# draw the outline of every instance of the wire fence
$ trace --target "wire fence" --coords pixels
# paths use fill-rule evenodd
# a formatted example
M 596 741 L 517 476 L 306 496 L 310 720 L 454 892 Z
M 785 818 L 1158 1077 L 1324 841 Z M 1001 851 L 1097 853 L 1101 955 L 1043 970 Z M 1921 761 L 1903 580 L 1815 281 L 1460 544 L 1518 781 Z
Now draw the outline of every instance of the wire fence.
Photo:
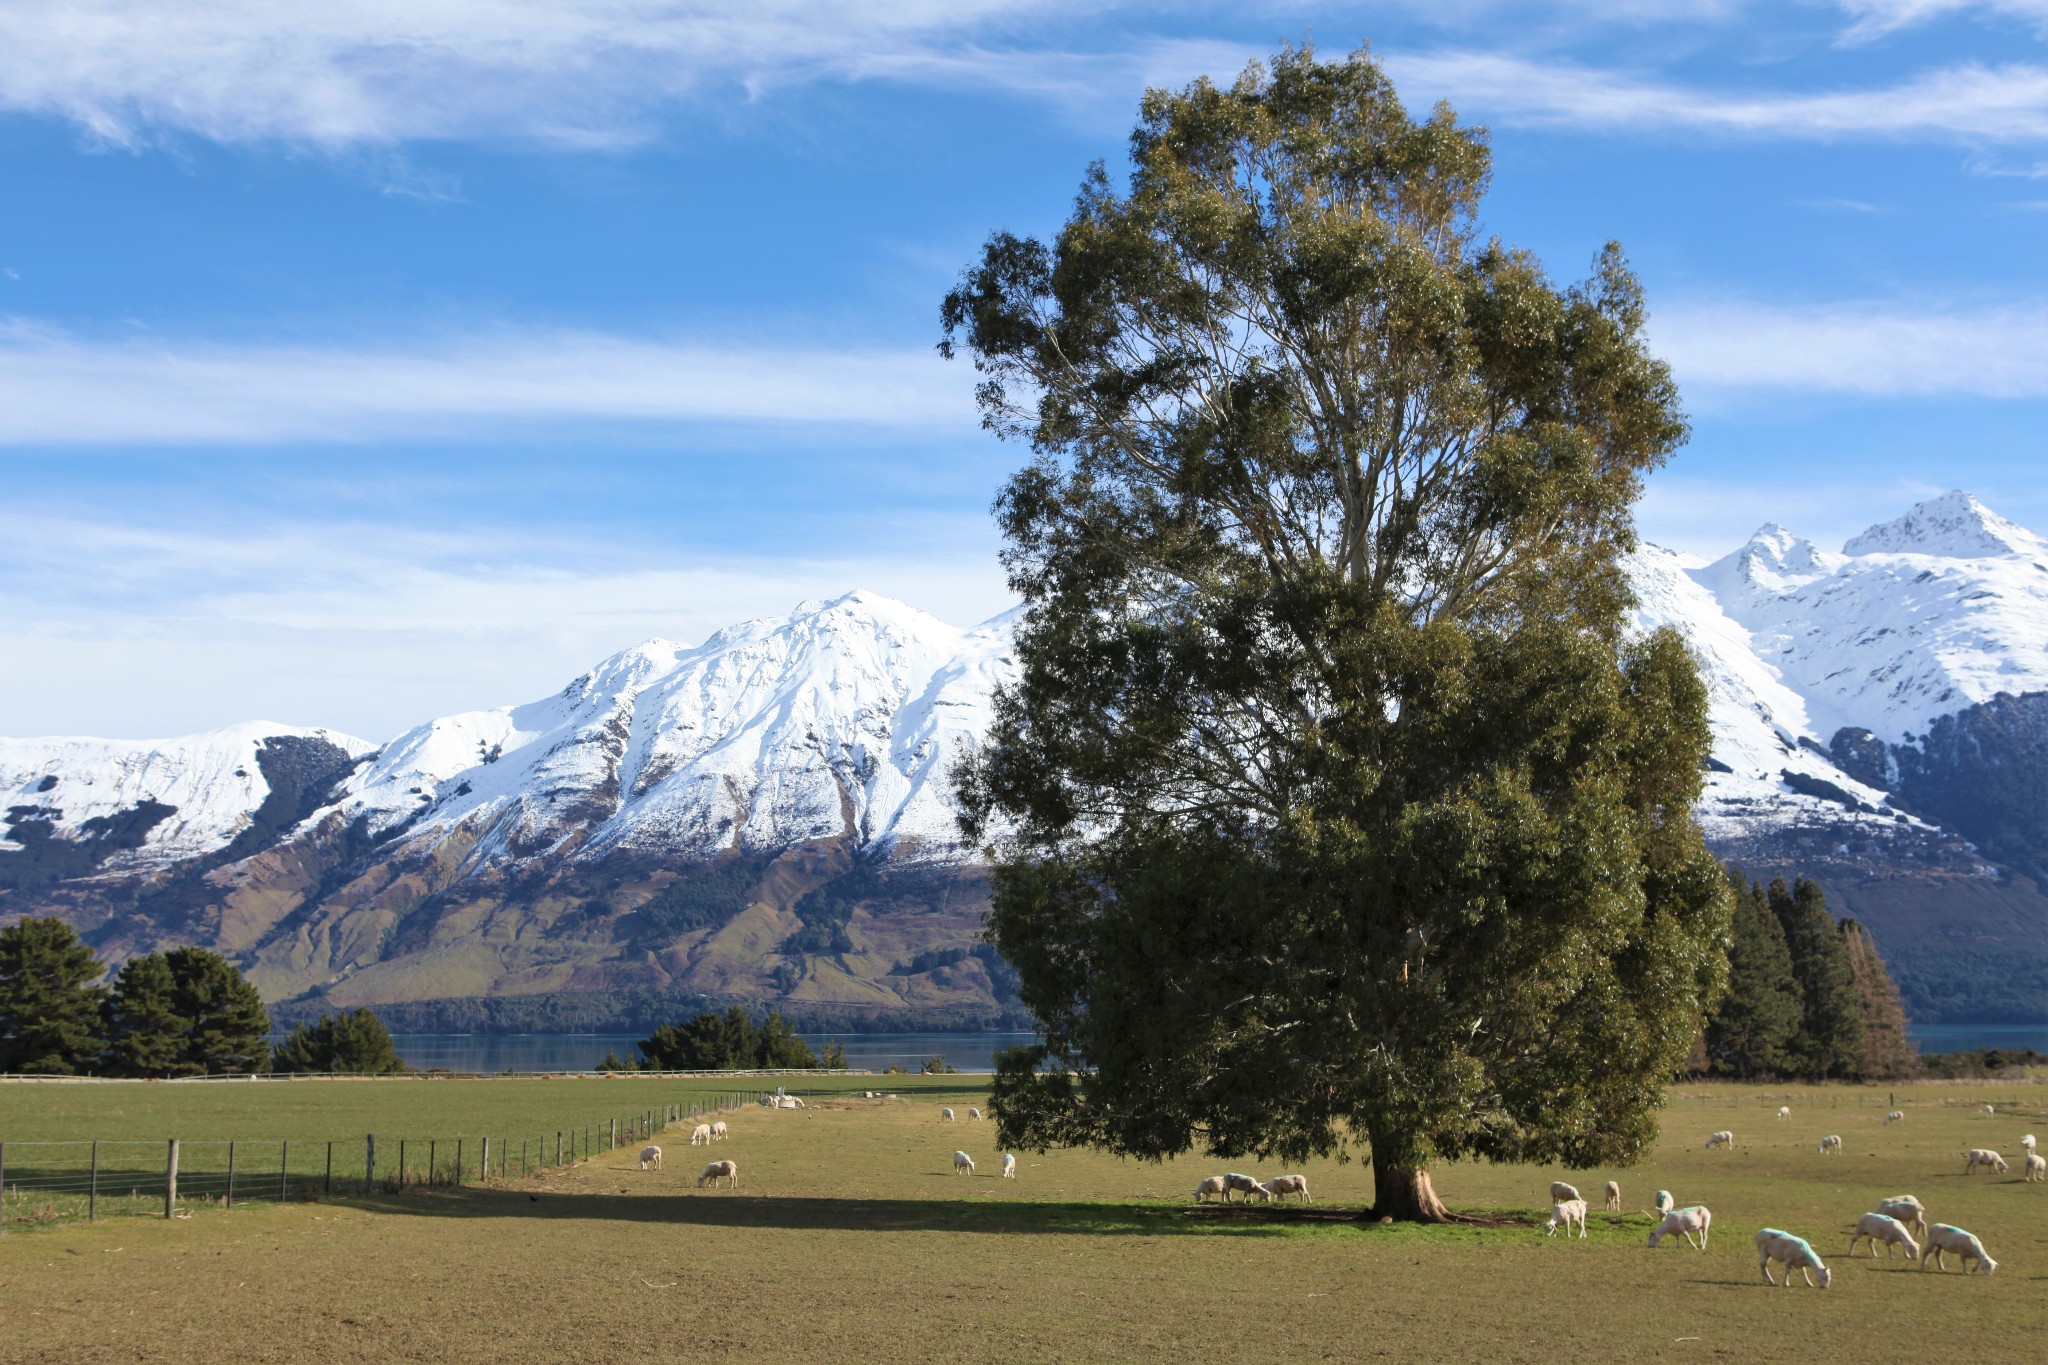
M 576 1127 L 489 1135 L 425 1136 L 377 1134 L 331 1140 L 271 1139 L 31 1142 L 0 1141 L 0 1236 L 13 1229 L 127 1216 L 187 1217 L 195 1210 L 400 1191 L 412 1187 L 486 1184 L 576 1164 L 616 1148 L 652 1141 L 673 1126 L 693 1126 L 741 1106 L 746 1098 L 737 1092 L 673 1103 Z

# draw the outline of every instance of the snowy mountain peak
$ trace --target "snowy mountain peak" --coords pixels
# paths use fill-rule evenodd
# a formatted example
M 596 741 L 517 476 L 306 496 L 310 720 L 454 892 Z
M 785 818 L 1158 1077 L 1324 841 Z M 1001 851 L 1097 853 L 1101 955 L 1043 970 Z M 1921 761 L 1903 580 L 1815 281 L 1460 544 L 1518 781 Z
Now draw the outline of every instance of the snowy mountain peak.
M 1767 522 L 1742 547 L 1696 573 L 1700 581 L 1708 584 L 1719 594 L 1778 596 L 1828 574 L 1840 558 L 1819 550 L 1810 541 L 1773 522 Z
M 1876 554 L 1913 554 L 1964 559 L 2015 556 L 2048 558 L 2048 540 L 1998 515 L 1967 492 L 1956 490 L 1919 504 L 1896 519 L 1869 528 L 1844 545 L 1844 553 L 1853 556 Z

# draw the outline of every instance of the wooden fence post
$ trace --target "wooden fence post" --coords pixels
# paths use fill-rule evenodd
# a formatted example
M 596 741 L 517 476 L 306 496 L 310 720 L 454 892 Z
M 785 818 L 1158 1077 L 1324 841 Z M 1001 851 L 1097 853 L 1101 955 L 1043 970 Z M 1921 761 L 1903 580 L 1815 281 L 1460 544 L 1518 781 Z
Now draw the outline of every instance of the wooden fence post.
M 610 1132 L 609 1149 L 616 1149 L 618 1145 L 617 1126 L 617 1119 L 613 1118 L 610 1122 Z
M 480 1170 L 479 1179 L 481 1184 L 489 1179 L 490 1145 L 490 1139 L 486 1136 L 480 1139 L 481 1143 Z
M 225 1206 L 230 1210 L 233 1206 L 236 1159 L 236 1140 L 230 1140 L 228 1144 L 228 1155 Z
M 279 1203 L 287 1202 L 288 1197 L 289 1143 L 288 1139 L 281 1141 Z
M 375 1155 L 374 1134 L 366 1134 L 366 1156 L 364 1190 L 366 1195 L 372 1192 L 374 1185 Z
M 400 1190 L 404 1189 L 407 1176 L 407 1139 L 400 1139 L 397 1183 Z
M 89 1185 L 88 1222 L 96 1221 L 97 1192 L 99 1168 L 99 1142 L 95 1139 L 91 1145 L 91 1157 Z
M 555 1136 L 554 1165 L 559 1168 L 563 1163 L 563 1132 L 559 1129 Z
M 5 1142 L 0 1140 L 0 1235 L 4 1235 L 4 1228 L 6 1208 L 5 1203 Z
M 463 1139 L 457 1138 L 457 1144 L 455 1162 L 455 1184 L 459 1186 L 462 1180 L 463 1168 Z
M 325 1170 L 323 1181 L 323 1198 L 332 1194 L 333 1142 L 327 1142 Z
M 427 1176 L 427 1184 L 432 1185 L 438 1182 L 437 1149 L 437 1139 L 430 1139 L 430 1145 L 429 1168 Z
M 168 1139 L 165 1204 L 164 1216 L 167 1220 L 173 1217 L 177 1198 L 177 1183 L 180 1149 L 179 1139 Z

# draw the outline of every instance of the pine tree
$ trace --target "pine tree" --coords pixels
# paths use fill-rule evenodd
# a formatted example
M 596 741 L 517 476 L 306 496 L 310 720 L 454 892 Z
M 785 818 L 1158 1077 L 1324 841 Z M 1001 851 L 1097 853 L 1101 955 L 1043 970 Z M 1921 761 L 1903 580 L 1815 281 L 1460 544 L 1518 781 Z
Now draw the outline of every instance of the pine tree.
M 1840 928 L 1846 959 L 1862 1005 L 1863 1059 L 1860 1074 L 1864 1079 L 1901 1079 L 1918 1072 L 1918 1051 L 1912 1040 L 1900 996 L 1870 935 L 1853 919 L 1843 919 Z
M 190 1023 L 178 1015 L 173 1002 L 177 986 L 165 958 L 158 953 L 131 958 L 121 969 L 105 1002 L 108 1070 L 116 1074 L 135 1077 L 160 1077 L 181 1072 L 179 1065 Z
M 1730 871 L 1735 894 L 1729 951 L 1729 992 L 1706 1030 L 1706 1049 L 1713 1072 L 1747 1079 L 1775 1077 L 1797 1071 L 1802 1060 L 1799 1046 L 1803 1028 L 1803 1002 L 1782 928 L 1761 886 L 1747 881 L 1738 868 Z
M 27 918 L 0 930 L 0 1073 L 43 1074 L 74 1074 L 95 1068 L 104 1049 L 100 1010 L 104 991 L 97 983 L 105 969 L 68 923 L 56 918 Z
M 316 1023 L 299 1025 L 272 1050 L 271 1070 L 296 1073 L 397 1074 L 407 1070 L 384 1023 L 369 1008 L 322 1016 Z
M 1788 893 L 1782 880 L 1773 880 L 1768 892 L 1769 903 L 1783 928 L 1802 1002 L 1802 1071 L 1811 1079 L 1857 1075 L 1863 1064 L 1863 1006 L 1851 974 L 1841 935 L 1817 884 L 1801 877 Z

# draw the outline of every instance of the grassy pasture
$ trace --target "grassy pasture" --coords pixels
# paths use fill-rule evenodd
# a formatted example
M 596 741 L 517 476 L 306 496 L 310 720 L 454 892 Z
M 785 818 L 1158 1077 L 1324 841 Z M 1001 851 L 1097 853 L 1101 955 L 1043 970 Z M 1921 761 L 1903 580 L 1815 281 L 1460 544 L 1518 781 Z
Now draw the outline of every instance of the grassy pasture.
M 1019 1180 L 1000 1181 L 991 1125 L 944 1124 L 938 1105 L 978 1102 L 971 1077 L 831 1080 L 797 1090 L 893 1087 L 901 1103 L 832 1102 L 802 1113 L 743 1109 L 717 1153 L 740 1164 L 738 1192 L 694 1187 L 704 1155 L 671 1130 L 665 1171 L 640 1173 L 624 1150 L 571 1169 L 485 1188 L 432 1191 L 10 1233 L 0 1247 L 0 1360 L 183 1359 L 609 1359 L 653 1353 L 689 1360 L 768 1350 L 790 1360 L 1198 1360 L 1680 1358 L 2041 1360 L 2048 1349 L 2048 1187 L 2019 1182 L 2018 1136 L 2047 1129 L 2048 1087 L 1898 1087 L 1905 1123 L 1885 1127 L 1886 1090 L 1681 1088 L 1654 1156 L 1634 1171 L 1576 1173 L 1462 1163 L 1438 1168 L 1438 1188 L 1455 1207 L 1541 1214 L 1551 1178 L 1573 1179 L 1596 1207 L 1586 1242 L 1545 1239 L 1533 1226 L 1420 1228 L 1313 1219 L 1294 1209 L 1237 1216 L 1190 1212 L 1188 1190 L 1225 1163 L 1196 1159 L 1151 1166 L 1082 1152 L 1019 1153 Z M 318 1133 L 533 1129 L 556 1092 L 574 1092 L 577 1113 L 624 1111 L 691 1097 L 680 1083 L 491 1081 L 226 1087 L 0 1087 L 4 1136 L 78 1134 L 82 1116 L 107 1137 L 303 1123 Z M 1841 1255 L 1853 1218 L 1883 1195 L 1907 1192 L 1984 1239 L 2001 1270 L 1990 1280 Z M 1809 1237 L 1837 1273 L 1830 1292 L 1764 1288 L 1749 1239 L 1766 1222 Z M 1711 1250 L 1645 1246 L 1650 1195 L 1660 1186 L 1716 1212 Z M 1330 1160 L 1305 1166 L 1320 1215 L 1357 1207 L 1370 1196 L 1367 1170 Z M 1964 1147 L 1998 1147 L 2014 1165 L 2009 1176 L 1961 1176 Z M 1600 1182 L 1620 1179 L 1626 1213 L 1598 1213 Z M 1735 1130 L 1735 1152 L 1701 1151 L 1707 1132 Z M 1825 1132 L 1844 1137 L 1845 1155 L 1822 1158 L 1815 1146 Z M 980 1163 L 972 1178 L 949 1172 L 956 1146 Z M 1987 1116 L 1982 1099 L 2020 1112 Z

